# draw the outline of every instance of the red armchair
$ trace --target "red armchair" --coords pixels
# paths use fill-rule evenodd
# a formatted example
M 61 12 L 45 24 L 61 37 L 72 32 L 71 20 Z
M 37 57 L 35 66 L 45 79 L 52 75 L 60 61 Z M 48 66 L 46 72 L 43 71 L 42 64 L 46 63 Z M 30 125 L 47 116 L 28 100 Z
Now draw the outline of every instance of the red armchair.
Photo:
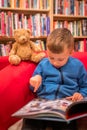
M 31 76 L 36 66 L 37 65 L 31 62 L 21 62 L 20 65 L 16 66 L 10 65 L 8 61 L 8 57 L 0 57 L 0 89 L 0 130 L 7 130 L 8 128 L 9 127 L 17 121 L 19 119 L 11 117 L 11 114 L 18 110 L 19 109 L 29 101 L 33 99 L 35 97 L 29 89 L 29 79 Z M 81 60 L 83 63 L 86 69 L 87 69 L 87 52 L 83 53 L 79 52 L 76 52 L 71 55 Z

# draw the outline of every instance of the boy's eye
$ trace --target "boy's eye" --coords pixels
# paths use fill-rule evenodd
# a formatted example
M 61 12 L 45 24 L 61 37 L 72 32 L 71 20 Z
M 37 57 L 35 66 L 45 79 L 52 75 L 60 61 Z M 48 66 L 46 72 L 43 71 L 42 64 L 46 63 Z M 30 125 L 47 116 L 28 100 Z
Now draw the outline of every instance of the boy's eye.
M 52 57 L 49 57 L 51 61 L 52 60 L 59 61 L 60 62 L 65 60 L 65 58 L 61 58 L 60 60 L 60 58 L 56 59 Z
M 57 59 L 60 61 L 63 61 L 64 59 L 65 58 L 61 59 Z
M 51 60 L 53 60 L 55 59 L 50 57 Z

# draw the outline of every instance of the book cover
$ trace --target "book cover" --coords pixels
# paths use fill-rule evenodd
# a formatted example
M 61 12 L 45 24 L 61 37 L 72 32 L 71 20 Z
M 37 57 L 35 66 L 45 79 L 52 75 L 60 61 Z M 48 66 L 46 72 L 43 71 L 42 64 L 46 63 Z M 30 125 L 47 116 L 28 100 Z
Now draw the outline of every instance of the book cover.
M 61 121 L 67 121 L 67 122 L 72 120 L 86 116 L 87 116 L 87 98 L 82 99 L 84 100 L 73 102 L 69 100 L 63 99 L 50 100 L 35 98 L 37 99 L 34 99 L 31 101 L 26 105 L 19 110 L 13 114 L 12 115 L 12 116 L 25 118 L 36 119 L 54 120 Z

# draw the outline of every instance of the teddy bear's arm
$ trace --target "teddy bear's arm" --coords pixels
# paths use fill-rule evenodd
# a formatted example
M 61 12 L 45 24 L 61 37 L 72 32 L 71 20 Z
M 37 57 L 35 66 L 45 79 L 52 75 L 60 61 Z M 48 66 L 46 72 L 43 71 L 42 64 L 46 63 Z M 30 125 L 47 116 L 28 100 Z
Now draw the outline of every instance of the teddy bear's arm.
M 17 48 L 17 46 L 16 41 L 12 46 L 11 50 L 9 54 L 9 55 L 13 55 L 16 54 Z
M 41 50 L 40 47 L 35 44 L 34 42 L 30 41 L 30 43 L 29 43 L 33 51 L 38 52 L 42 51 Z

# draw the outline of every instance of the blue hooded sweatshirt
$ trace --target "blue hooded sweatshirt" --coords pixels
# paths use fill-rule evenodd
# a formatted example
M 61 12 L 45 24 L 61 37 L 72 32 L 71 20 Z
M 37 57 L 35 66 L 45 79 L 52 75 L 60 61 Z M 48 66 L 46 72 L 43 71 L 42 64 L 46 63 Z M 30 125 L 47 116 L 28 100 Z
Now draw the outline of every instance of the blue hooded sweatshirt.
M 60 68 L 56 68 L 50 63 L 48 58 L 44 58 L 38 65 L 35 70 L 33 74 L 33 76 L 39 74 L 37 75 L 41 75 L 42 79 L 42 83 L 40 87 L 38 88 L 37 93 L 36 91 L 38 97 L 43 98 L 50 99 L 48 100 L 53 100 L 59 98 L 64 98 L 68 96 L 72 96 L 75 92 L 79 92 L 80 93 L 85 97 L 87 96 L 87 73 L 82 62 L 75 58 L 71 57 L 69 57 L 68 61 L 65 65 Z M 30 87 L 33 92 L 34 89 L 31 85 Z

